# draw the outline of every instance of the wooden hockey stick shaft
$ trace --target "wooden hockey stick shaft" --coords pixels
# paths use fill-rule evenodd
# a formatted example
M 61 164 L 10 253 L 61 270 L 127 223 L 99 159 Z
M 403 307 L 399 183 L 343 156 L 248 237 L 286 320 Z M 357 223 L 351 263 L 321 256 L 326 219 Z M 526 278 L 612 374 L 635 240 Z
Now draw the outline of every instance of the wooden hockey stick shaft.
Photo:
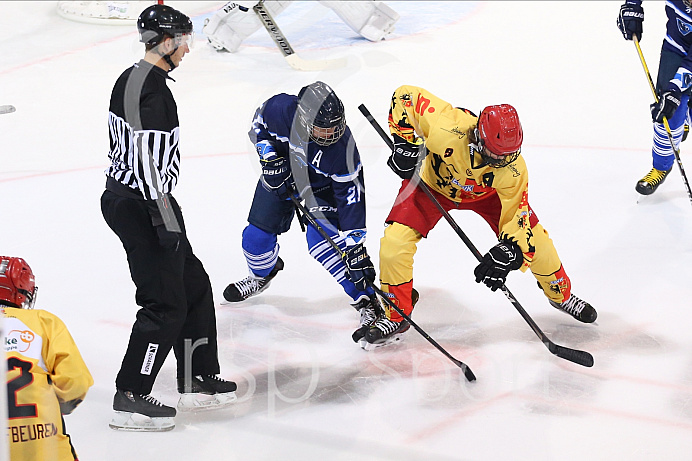
M 263 0 L 253 6 L 253 10 L 259 19 L 261 23 L 279 49 L 289 65 L 296 70 L 307 71 L 319 71 L 343 67 L 346 63 L 345 59 L 321 60 L 306 60 L 301 58 L 297 55 L 271 15 L 265 7 Z
M 460 368 L 469 382 L 475 381 L 476 377 L 470 368 L 463 362 L 455 358 L 444 349 L 421 328 L 406 314 L 387 297 L 385 293 L 372 282 L 367 281 L 368 285 L 372 287 L 376 293 L 380 296 L 387 305 L 393 309 L 407 321 L 430 343 L 441 352 L 456 365 Z M 344 259 L 345 255 L 339 247 L 326 232 L 308 209 L 304 207 L 300 201 L 295 196 L 291 195 L 290 197 L 296 207 L 306 218 L 310 224 L 314 226 L 319 233 L 341 258 Z
M 673 150 L 675 159 L 680 171 L 690 201 L 692 204 L 692 191 L 682 163 L 679 149 L 675 145 L 672 133 L 667 119 L 664 115 L 663 122 L 670 143 Z M 646 75 L 655 100 L 658 104 L 659 99 L 650 73 L 640 46 L 639 41 L 635 34 L 632 38 L 634 42 L 641 62 Z
M 588 352 L 572 349 L 558 345 L 552 342 L 539 327 L 505 285 L 500 288 L 503 293 L 551 353 L 559 357 L 586 367 L 593 367 L 594 360 L 592 355 Z M 443 207 L 417 173 L 412 181 L 416 180 L 418 184 L 445 219 L 474 255 L 479 262 L 482 260 L 482 255 L 456 222 Z M 393 142 L 362 103 L 358 108 L 390 148 L 393 149 Z M 409 121 L 412 125 L 421 138 L 423 134 L 416 122 L 412 117 L 408 117 Z

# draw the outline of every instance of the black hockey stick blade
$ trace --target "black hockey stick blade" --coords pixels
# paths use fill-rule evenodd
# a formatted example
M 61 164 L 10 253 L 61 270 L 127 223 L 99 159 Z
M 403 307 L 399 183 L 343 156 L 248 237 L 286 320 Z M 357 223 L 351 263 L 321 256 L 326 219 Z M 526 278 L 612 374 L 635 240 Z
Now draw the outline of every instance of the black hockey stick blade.
M 456 364 L 461 368 L 466 378 L 469 382 L 472 382 L 476 380 L 476 377 L 472 371 L 467 365 L 462 363 L 463 362 L 456 361 L 460 363 Z
M 392 301 L 387 297 L 385 293 L 372 282 L 367 282 L 386 304 L 400 315 L 432 345 L 442 353 L 456 365 L 460 368 L 469 382 L 473 382 L 477 379 L 471 369 L 463 362 L 455 358 L 441 346 L 420 327 Z
M 557 345 L 549 341 L 546 345 L 550 352 L 561 358 L 586 367 L 592 367 L 594 364 L 594 358 L 590 353 L 565 347 L 563 346 Z

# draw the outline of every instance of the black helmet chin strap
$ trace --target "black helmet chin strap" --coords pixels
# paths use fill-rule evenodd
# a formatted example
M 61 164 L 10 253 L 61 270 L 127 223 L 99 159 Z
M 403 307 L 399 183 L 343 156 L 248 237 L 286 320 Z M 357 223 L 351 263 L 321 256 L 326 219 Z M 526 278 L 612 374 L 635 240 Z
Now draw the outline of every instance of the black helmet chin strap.
M 176 68 L 177 67 L 174 63 L 171 58 L 171 55 L 175 53 L 177 51 L 177 47 L 172 53 L 167 54 L 163 56 L 163 58 L 170 67 L 169 71 L 167 72 L 170 72 Z
M 158 53 L 161 58 L 170 66 L 169 73 L 175 69 L 177 67 L 171 58 L 172 55 L 176 53 L 179 47 L 180 46 L 176 46 L 170 53 L 166 54 Z M 159 41 L 159 45 L 162 45 L 164 41 L 168 38 L 164 35 L 160 42 Z
M 176 66 L 171 58 L 172 55 L 176 53 L 179 47 L 176 47 L 169 53 L 162 56 L 162 57 L 166 63 L 171 67 L 168 71 L 169 73 L 174 70 L 177 66 Z

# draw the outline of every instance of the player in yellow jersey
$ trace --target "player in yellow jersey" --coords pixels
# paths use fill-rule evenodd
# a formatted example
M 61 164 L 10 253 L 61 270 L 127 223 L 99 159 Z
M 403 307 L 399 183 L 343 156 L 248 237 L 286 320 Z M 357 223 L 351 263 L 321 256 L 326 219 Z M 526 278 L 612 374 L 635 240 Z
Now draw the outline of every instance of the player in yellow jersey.
M 389 128 L 394 140 L 394 148 L 387 165 L 404 180 L 389 216 L 379 253 L 381 288 L 406 314 L 410 314 L 419 294 L 413 288 L 413 261 L 418 243 L 436 224 L 443 215 L 417 184 L 422 179 L 445 210 L 472 210 L 484 218 L 498 238 L 499 243 L 491 248 L 474 271 L 477 282 L 482 282 L 494 291 L 503 286 L 509 271 L 530 269 L 552 306 L 568 313 L 581 322 L 592 323 L 598 315 L 591 305 L 572 294 L 570 281 L 547 232 L 539 222 L 528 201 L 528 172 L 520 151 L 523 138 L 523 131 L 515 108 L 507 104 L 485 107 L 478 118 L 468 109 L 456 108 L 422 88 L 404 85 L 394 92 L 389 113 Z M 370 349 L 398 340 L 410 324 L 391 308 L 370 327 L 361 346 Z M 414 173 L 420 158 L 420 177 Z
M 62 461 L 78 459 L 70 438 L 66 431 L 63 415 L 70 414 L 84 399 L 88 390 L 93 384 L 93 379 L 64 323 L 56 316 L 44 310 L 33 309 L 37 290 L 32 270 L 22 258 L 0 256 L 0 303 L 4 317 L 4 341 L 7 360 L 8 432 L 11 461 L 57 460 Z

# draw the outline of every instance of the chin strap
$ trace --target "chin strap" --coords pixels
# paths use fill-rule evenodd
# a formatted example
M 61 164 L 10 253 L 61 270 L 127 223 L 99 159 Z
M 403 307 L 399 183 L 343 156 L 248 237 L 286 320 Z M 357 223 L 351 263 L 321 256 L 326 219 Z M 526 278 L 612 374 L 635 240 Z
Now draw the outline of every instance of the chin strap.
M 471 160 L 471 169 L 479 169 L 489 165 L 485 156 L 482 155 L 481 151 L 483 147 L 482 142 L 478 133 L 478 129 L 476 128 L 473 133 L 474 135 L 474 142 L 469 142 L 469 148 Z M 478 153 L 481 159 L 480 163 L 474 166 L 475 162 L 475 153 Z
M 176 47 L 171 53 L 164 55 L 163 54 L 163 58 L 170 67 L 169 71 L 167 72 L 170 72 L 176 68 L 177 67 L 174 63 L 171 58 L 171 55 L 175 53 L 177 51 Z

